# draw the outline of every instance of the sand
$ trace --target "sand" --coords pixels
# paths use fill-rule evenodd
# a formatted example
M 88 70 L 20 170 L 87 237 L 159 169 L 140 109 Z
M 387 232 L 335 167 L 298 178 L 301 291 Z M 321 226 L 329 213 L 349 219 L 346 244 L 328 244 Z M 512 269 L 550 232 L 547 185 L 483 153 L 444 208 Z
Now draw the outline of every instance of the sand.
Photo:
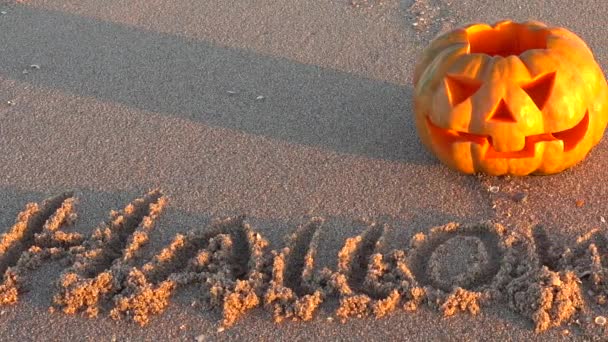
M 607 206 L 603 200 L 608 188 L 604 171 L 608 166 L 607 141 L 600 143 L 582 163 L 556 176 L 515 178 L 460 175 L 438 163 L 417 141 L 412 120 L 412 74 L 418 52 L 438 33 L 466 22 L 533 19 L 567 27 L 587 41 L 604 71 L 608 70 L 605 31 L 608 9 L 601 1 L 508 1 L 504 2 L 424 0 L 310 1 L 140 1 L 0 0 L 0 92 L 0 270 L 4 275 L 0 290 L 0 339 L 5 340 L 365 340 L 603 340 L 607 333 L 600 317 L 608 315 Z

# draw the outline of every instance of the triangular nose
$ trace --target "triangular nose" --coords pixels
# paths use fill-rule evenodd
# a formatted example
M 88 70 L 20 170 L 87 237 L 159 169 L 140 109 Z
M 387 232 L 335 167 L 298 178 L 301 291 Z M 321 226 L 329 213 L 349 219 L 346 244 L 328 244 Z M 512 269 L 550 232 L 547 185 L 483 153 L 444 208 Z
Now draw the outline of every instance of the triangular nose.
M 494 110 L 488 117 L 487 119 L 488 121 L 511 122 L 516 122 L 516 120 L 507 105 L 503 98 L 501 99 L 499 103 Z

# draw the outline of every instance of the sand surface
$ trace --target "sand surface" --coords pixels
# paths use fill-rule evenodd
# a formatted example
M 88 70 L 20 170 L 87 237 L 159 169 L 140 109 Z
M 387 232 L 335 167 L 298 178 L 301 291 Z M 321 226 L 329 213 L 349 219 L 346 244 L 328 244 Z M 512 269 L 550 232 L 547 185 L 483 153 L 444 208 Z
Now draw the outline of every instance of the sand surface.
M 593 323 L 597 315 L 608 315 L 607 223 L 608 143 L 605 138 L 580 165 L 555 176 L 522 178 L 467 176 L 449 170 L 423 149 L 415 134 L 412 118 L 412 74 L 417 54 L 436 34 L 465 23 L 532 19 L 570 28 L 587 42 L 605 73 L 608 68 L 608 7 L 603 0 L 452 1 L 448 0 L 309 0 L 305 1 L 85 0 L 0 0 L 0 123 L 0 231 L 0 270 L 6 274 L 0 290 L 0 340 L 384 340 L 514 340 L 607 339 L 606 327 Z

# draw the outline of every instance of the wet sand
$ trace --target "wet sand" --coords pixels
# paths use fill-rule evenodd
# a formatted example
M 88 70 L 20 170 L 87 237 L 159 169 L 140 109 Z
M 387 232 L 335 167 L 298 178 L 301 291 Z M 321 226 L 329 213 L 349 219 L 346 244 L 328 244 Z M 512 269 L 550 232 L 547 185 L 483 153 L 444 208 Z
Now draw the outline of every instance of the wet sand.
M 602 141 L 580 165 L 554 176 L 516 178 L 461 175 L 439 164 L 417 140 L 412 119 L 412 74 L 417 55 L 435 34 L 465 23 L 532 19 L 567 27 L 586 40 L 604 71 L 608 70 L 605 31 L 608 9 L 599 0 L 577 4 L 566 1 L 451 2 L 447 1 L 308 1 L 298 5 L 285 1 L 105 1 L 0 1 L 0 33 L 0 222 L 0 268 L 5 278 L 0 290 L 1 339 L 96 340 L 259 340 L 339 340 L 479 340 L 604 339 L 606 326 L 594 323 L 597 316 L 607 315 L 607 206 L 602 199 L 608 188 L 603 171 L 608 165 L 607 141 Z

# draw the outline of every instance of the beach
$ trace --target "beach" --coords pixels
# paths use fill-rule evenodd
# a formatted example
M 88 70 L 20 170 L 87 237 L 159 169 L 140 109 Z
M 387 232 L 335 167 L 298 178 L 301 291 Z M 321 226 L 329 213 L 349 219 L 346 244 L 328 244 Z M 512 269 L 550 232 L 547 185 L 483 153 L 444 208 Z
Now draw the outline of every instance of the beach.
M 433 0 L 229 1 L 154 0 L 144 1 L 0 0 L 0 232 L 6 233 L 0 246 L 0 270 L 15 274 L 16 286 L 4 279 L 0 340 L 138 341 L 143 340 L 396 340 L 419 341 L 556 340 L 605 340 L 607 327 L 597 318 L 608 315 L 602 288 L 587 271 L 603 275 L 606 246 L 608 142 L 604 138 L 581 163 L 556 175 L 524 177 L 465 175 L 443 166 L 418 140 L 413 119 L 413 72 L 421 51 L 438 34 L 468 23 L 535 20 L 567 28 L 585 40 L 605 74 L 608 68 L 606 31 L 608 8 L 601 0 L 577 2 L 563 0 L 502 2 Z M 528 281 L 513 283 L 523 273 Z M 536 310 L 546 304 L 545 317 Z M 452 294 L 452 286 L 467 290 Z M 42 243 L 49 249 L 30 249 Z M 391 281 L 398 293 L 386 288 Z

